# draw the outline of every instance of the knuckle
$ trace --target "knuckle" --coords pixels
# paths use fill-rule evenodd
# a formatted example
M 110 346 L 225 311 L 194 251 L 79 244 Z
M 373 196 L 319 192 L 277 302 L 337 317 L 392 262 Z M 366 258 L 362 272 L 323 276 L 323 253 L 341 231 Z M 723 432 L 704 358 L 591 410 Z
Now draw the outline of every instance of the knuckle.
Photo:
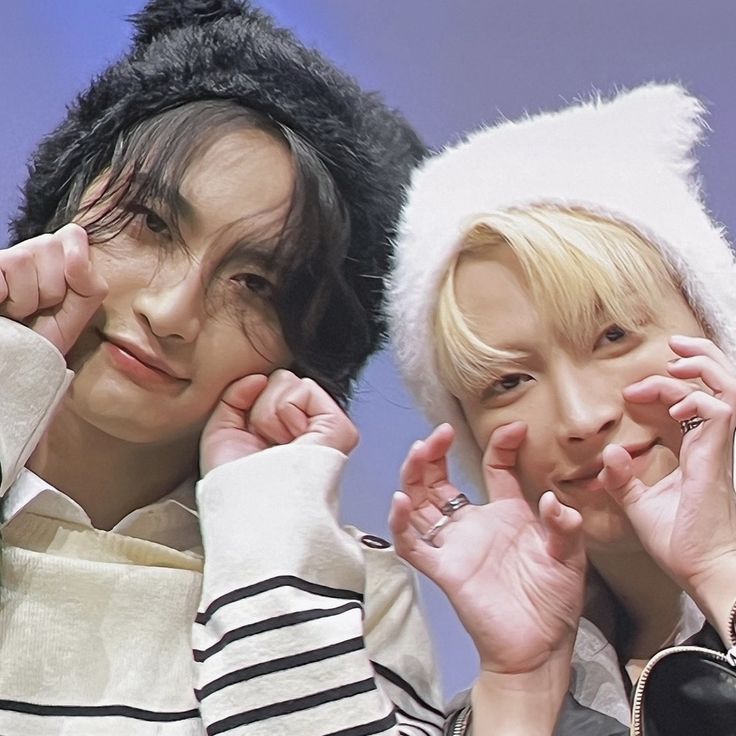
M 307 387 L 311 390 L 323 391 L 322 387 L 313 379 L 309 377 L 304 377 L 300 379 L 302 385 Z
M 34 263 L 34 256 L 32 250 L 25 248 L 19 248 L 16 250 L 11 250 L 8 254 L 7 263 L 8 261 L 8 268 L 14 270 L 31 268 Z
M 714 413 L 720 418 L 725 420 L 732 421 L 735 415 L 734 408 L 730 405 L 722 401 L 717 401 L 717 403 L 714 407 Z
M 296 377 L 294 373 L 288 369 L 284 368 L 276 368 L 269 376 L 269 382 L 280 383 L 284 383 L 296 379 Z
M 82 245 L 87 245 L 87 234 L 84 228 L 74 222 L 70 222 L 58 229 L 55 234 L 64 240 Z

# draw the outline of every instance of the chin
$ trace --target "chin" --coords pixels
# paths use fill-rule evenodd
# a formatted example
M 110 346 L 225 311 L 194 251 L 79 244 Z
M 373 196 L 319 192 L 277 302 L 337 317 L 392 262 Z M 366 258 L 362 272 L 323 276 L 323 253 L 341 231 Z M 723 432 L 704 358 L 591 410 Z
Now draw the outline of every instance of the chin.
M 599 514 L 593 519 L 584 519 L 583 527 L 586 549 L 592 552 L 609 553 L 633 552 L 642 549 L 641 544 L 627 518 L 622 514 Z

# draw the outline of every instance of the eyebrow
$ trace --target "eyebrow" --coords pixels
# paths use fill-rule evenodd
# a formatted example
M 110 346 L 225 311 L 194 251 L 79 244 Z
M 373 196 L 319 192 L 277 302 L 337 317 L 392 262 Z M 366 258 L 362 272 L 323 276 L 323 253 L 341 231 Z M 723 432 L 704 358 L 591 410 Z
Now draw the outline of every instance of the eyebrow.
M 272 245 L 242 239 L 234 243 L 223 260 L 224 263 L 236 265 L 253 266 L 261 268 L 266 271 L 273 271 L 277 262 L 275 249 Z
M 137 187 L 145 188 L 151 181 L 155 182 L 156 201 L 160 202 L 172 207 L 175 211 L 177 216 L 185 219 L 191 222 L 196 216 L 196 212 L 194 207 L 188 199 L 182 195 L 178 187 L 168 185 L 164 182 L 156 179 L 151 175 L 145 172 L 137 172 L 133 178 L 133 182 Z

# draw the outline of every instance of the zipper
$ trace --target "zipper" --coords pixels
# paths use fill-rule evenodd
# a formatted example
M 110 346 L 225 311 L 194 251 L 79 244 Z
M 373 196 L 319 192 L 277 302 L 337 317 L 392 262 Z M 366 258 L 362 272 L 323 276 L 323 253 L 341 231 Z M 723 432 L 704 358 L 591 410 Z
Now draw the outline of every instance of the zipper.
M 458 711 L 454 719 L 449 722 L 449 729 L 445 732 L 447 736 L 465 736 L 469 733 L 468 729 L 471 722 L 472 710 L 470 705 L 468 705 Z
M 736 667 L 736 641 L 732 641 L 733 645 L 725 654 L 706 648 L 695 646 L 677 646 L 664 649 L 652 657 L 642 671 L 635 688 L 632 709 L 632 718 L 630 732 L 630 736 L 642 736 L 642 705 L 645 684 L 653 667 L 662 659 L 670 654 L 681 652 L 695 652 L 705 657 L 722 664 L 724 663 L 732 667 Z

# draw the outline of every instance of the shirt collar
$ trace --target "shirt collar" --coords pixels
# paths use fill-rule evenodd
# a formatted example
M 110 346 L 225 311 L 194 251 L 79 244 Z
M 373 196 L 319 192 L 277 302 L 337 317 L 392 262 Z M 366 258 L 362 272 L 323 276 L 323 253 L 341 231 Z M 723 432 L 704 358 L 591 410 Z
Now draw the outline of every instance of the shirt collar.
M 194 478 L 185 481 L 158 501 L 133 511 L 115 525 L 111 531 L 118 534 L 142 539 L 183 551 L 201 552 L 202 544 L 195 501 Z M 90 518 L 78 503 L 25 467 L 3 498 L 4 526 L 22 513 L 31 513 L 93 529 Z

